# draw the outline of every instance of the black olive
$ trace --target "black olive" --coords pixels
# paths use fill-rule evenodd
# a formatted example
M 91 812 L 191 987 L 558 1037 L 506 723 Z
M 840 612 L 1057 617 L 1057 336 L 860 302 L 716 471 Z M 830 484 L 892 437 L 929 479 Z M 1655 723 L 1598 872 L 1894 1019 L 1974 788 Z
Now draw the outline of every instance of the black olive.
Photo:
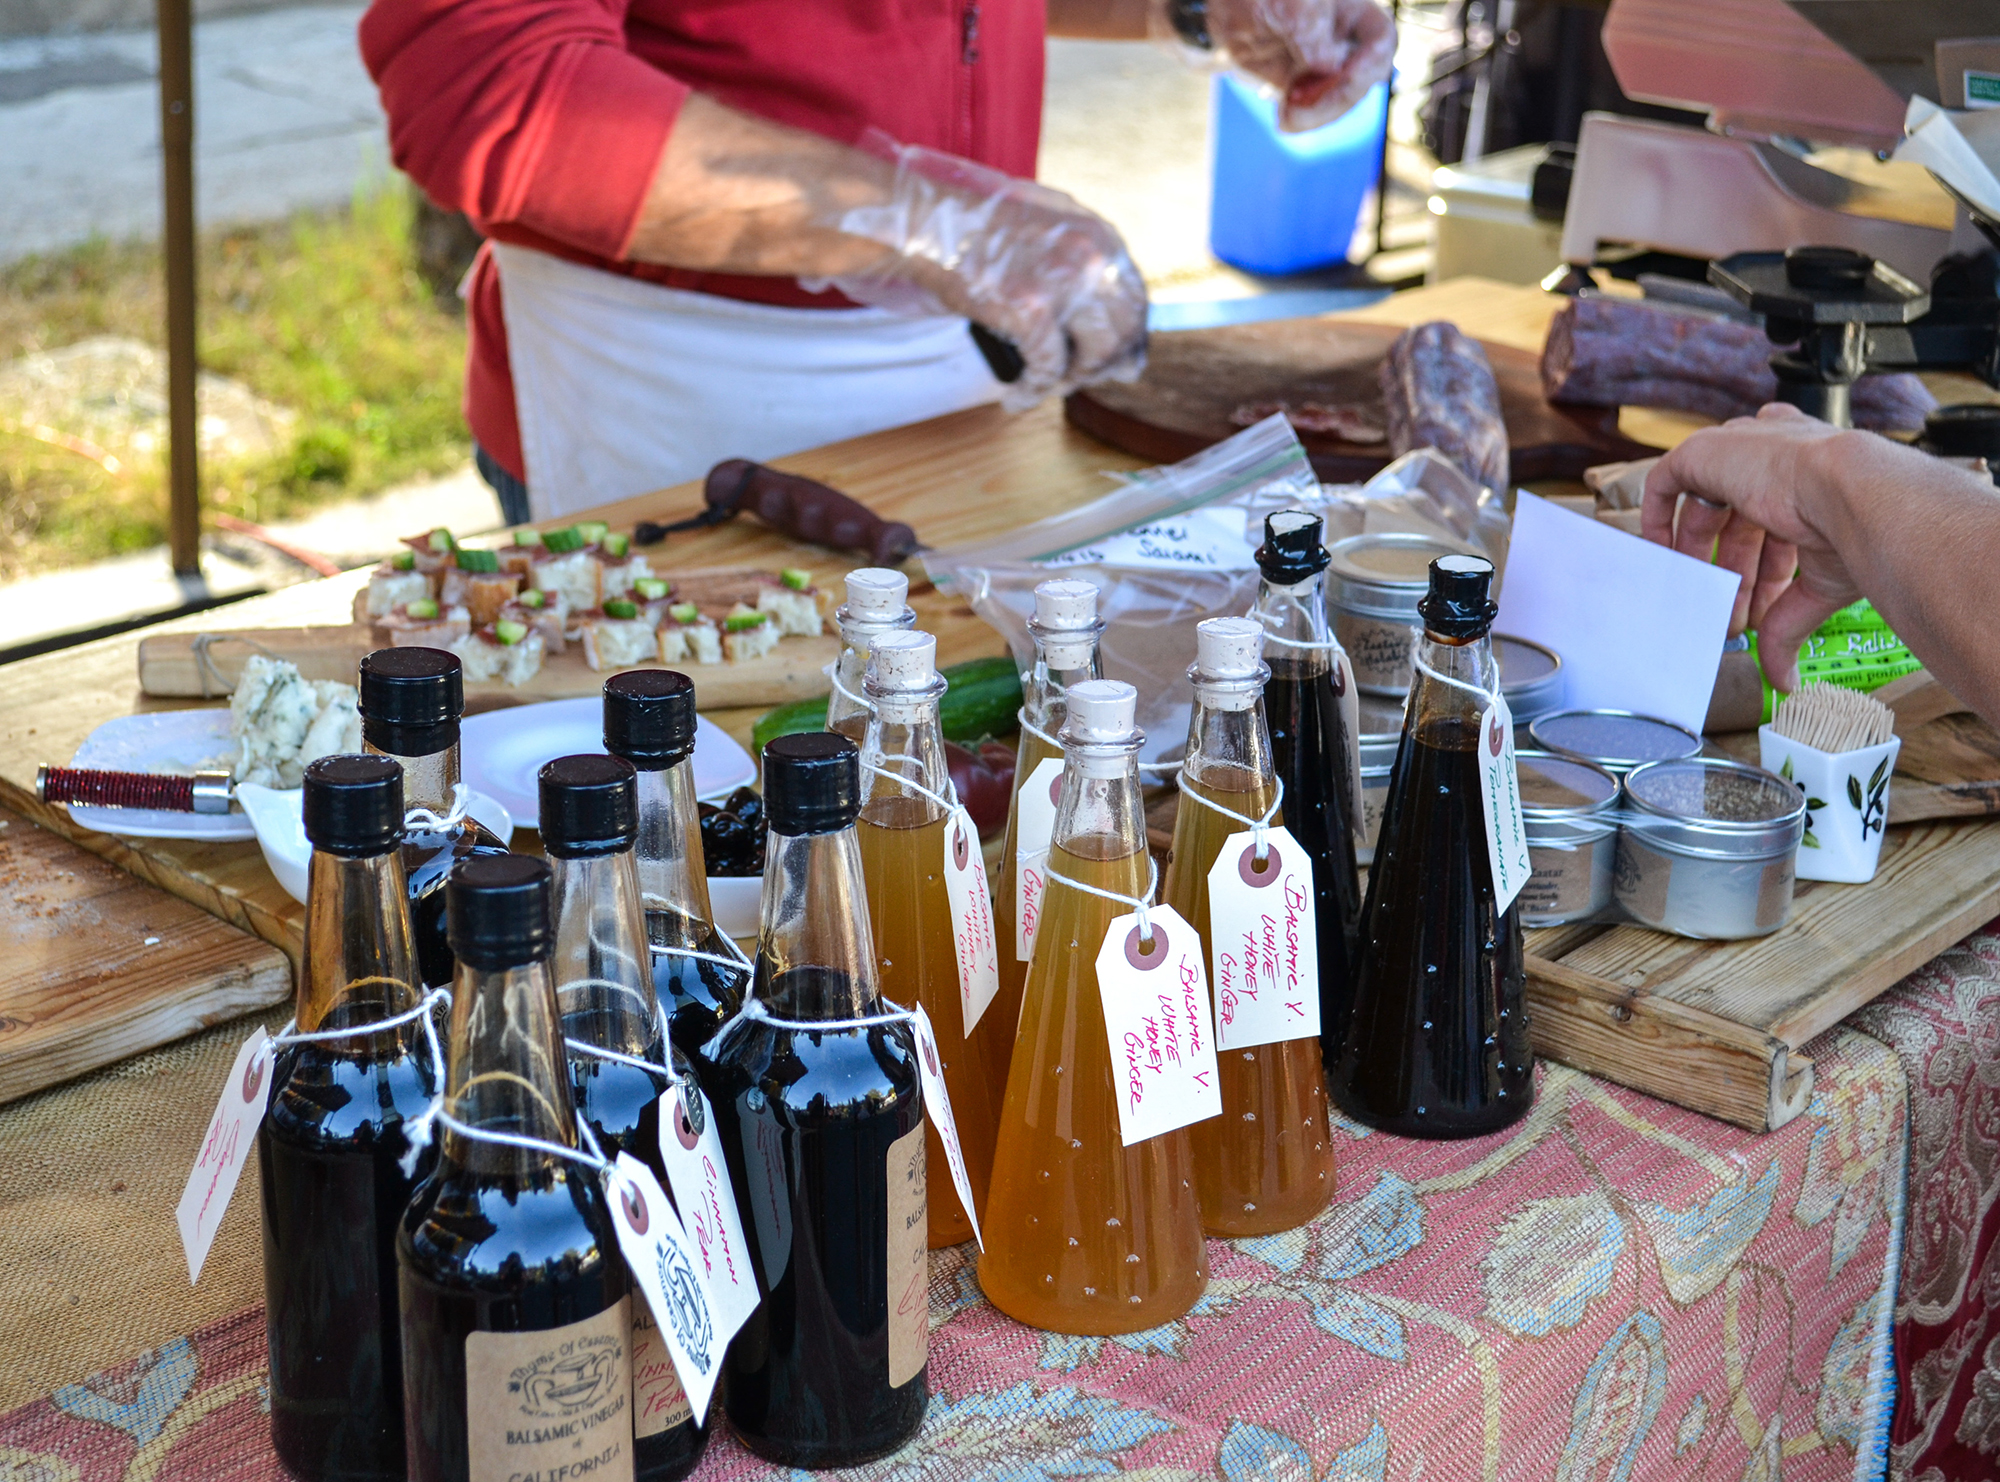
M 743 788 L 731 797 L 732 810 L 743 822 L 761 830 L 764 823 L 763 801 L 759 795 L 747 788 Z

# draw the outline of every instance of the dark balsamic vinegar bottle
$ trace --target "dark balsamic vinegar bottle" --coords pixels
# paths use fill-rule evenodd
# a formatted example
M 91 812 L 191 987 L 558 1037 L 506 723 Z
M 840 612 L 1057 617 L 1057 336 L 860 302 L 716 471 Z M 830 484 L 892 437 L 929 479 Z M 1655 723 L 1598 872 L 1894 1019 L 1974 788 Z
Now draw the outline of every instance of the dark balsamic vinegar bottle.
M 398 1224 L 419 1176 L 404 1175 L 405 1121 L 422 1113 L 436 1092 L 437 1073 L 415 1023 L 345 1039 L 286 1046 L 278 1053 L 269 1112 L 259 1132 L 272 1433 L 276 1453 L 293 1474 L 306 1480 L 403 1478 L 403 1385 L 394 1245 Z M 403 809 L 400 767 L 384 757 L 332 755 L 313 762 L 304 775 L 304 824 L 313 849 L 296 1017 L 300 1032 L 323 1032 L 389 1019 L 415 1007 L 420 995 L 399 851 Z
M 403 765 L 406 807 L 427 807 L 443 817 L 450 809 L 454 785 L 460 780 L 459 723 L 464 709 L 461 664 L 456 655 L 440 649 L 411 647 L 376 650 L 360 663 L 359 704 L 366 751 L 392 757 Z M 480 854 L 507 853 L 507 844 L 469 816 L 450 830 L 415 829 L 404 832 L 402 854 L 421 978 L 426 987 L 446 986 L 452 982 L 453 962 L 446 926 L 446 884 L 455 863 Z
M 1429 592 L 1420 606 L 1425 628 L 1369 886 L 1362 953 L 1353 1011 L 1331 1079 L 1332 1093 L 1347 1115 L 1370 1126 L 1413 1137 L 1458 1138 L 1492 1133 L 1522 1118 L 1532 1105 L 1533 1087 L 1518 902 L 1496 911 L 1479 772 L 1484 693 L 1497 692 L 1498 676 L 1490 645 L 1492 565 L 1478 556 L 1448 556 L 1431 563 Z
M 901 1022 L 819 1031 L 777 1027 L 762 1016 L 791 1021 L 845 1021 L 882 1013 L 855 823 L 859 811 L 858 750 L 846 736 L 824 732 L 778 738 L 763 753 L 769 838 L 753 996 L 758 1004 L 704 1047 L 698 1072 L 709 1095 L 765 1300 L 732 1343 L 725 1362 L 726 1414 L 748 1449 L 778 1464 L 821 1469 L 855 1465 L 896 1451 L 915 1434 L 927 1409 L 927 1241 L 925 1120 L 912 1032 Z
M 653 980 L 668 1017 L 668 1035 L 683 1054 L 694 1055 L 739 1008 L 749 972 L 684 954 L 691 950 L 726 957 L 730 950 L 713 923 L 692 767 L 697 721 L 695 688 L 688 676 L 673 671 L 641 669 L 615 674 L 603 685 L 605 750 L 637 768 L 637 832 L 635 855 L 647 937 L 651 947 Z
M 631 1287 L 598 1174 L 552 1151 L 480 1140 L 441 1125 L 437 1171 L 417 1192 L 398 1237 L 408 1474 L 412 1482 L 501 1482 L 520 1477 L 590 1477 L 595 1482 L 633 1482 Z M 579 1141 L 551 971 L 550 872 L 543 860 L 506 854 L 468 858 L 453 868 L 447 892 L 448 928 L 456 960 L 445 1109 L 469 1127 L 574 1149 Z
M 621 1150 L 646 1163 L 664 1186 L 668 1178 L 659 1150 L 659 1100 L 671 1084 L 668 1077 L 639 1066 L 585 1054 L 574 1047 L 582 1043 L 663 1066 L 669 1051 L 659 1000 L 655 995 L 633 848 L 637 827 L 636 777 L 632 764 L 614 755 L 592 754 L 557 758 L 539 773 L 539 830 L 551 862 L 555 939 L 552 967 L 577 1114 L 589 1125 L 608 1156 Z M 643 1296 L 633 1300 L 634 1460 L 640 1482 L 672 1482 L 692 1471 L 704 1451 L 708 1433 L 698 1425 Z
M 1306 646 L 1330 643 L 1323 575 L 1330 559 L 1321 542 L 1322 519 L 1301 510 L 1282 510 L 1265 518 L 1266 542 L 1255 552 L 1262 578 L 1254 611 L 1267 630 L 1265 657 L 1272 673 L 1264 697 L 1275 773 L 1282 784 L 1285 823 L 1314 864 L 1320 983 L 1322 1052 L 1329 1066 L 1333 1063 L 1352 1000 L 1356 949 L 1362 899 L 1353 825 L 1360 803 L 1350 792 L 1347 733 L 1331 648 Z

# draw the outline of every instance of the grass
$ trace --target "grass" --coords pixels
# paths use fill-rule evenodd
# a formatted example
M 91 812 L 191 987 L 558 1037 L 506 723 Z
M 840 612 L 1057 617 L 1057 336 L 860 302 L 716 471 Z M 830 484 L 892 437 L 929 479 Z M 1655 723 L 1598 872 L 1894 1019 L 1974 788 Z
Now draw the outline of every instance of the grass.
M 233 378 L 298 415 L 288 448 L 260 459 L 203 463 L 204 505 L 260 524 L 463 464 L 471 449 L 460 411 L 465 335 L 463 321 L 439 308 L 412 266 L 409 196 L 400 188 L 384 188 L 358 199 L 350 209 L 265 226 L 210 232 L 199 246 L 200 350 L 203 368 Z M 0 424 L 0 574 L 73 564 L 156 544 L 165 539 L 165 456 L 111 473 L 89 458 Z M 0 271 L 0 363 L 98 334 L 126 335 L 163 344 L 164 300 L 158 245 L 94 242 L 69 251 L 31 258 Z

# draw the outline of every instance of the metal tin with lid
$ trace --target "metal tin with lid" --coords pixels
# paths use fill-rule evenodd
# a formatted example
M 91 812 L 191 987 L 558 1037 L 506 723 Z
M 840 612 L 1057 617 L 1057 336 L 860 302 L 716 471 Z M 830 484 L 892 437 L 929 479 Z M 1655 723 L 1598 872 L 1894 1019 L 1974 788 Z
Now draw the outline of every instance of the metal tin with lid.
M 1412 676 L 1411 661 L 1417 631 L 1422 623 L 1417 607 L 1429 588 L 1429 563 L 1442 556 L 1472 554 L 1467 546 L 1435 537 L 1413 533 L 1385 532 L 1349 536 L 1330 546 L 1326 581 L 1329 615 L 1336 635 L 1348 655 L 1361 693 L 1396 698 L 1407 692 Z
M 1565 681 L 1562 658 L 1555 651 L 1539 643 L 1495 632 L 1491 640 L 1496 666 L 1499 671 L 1502 694 L 1516 724 L 1525 724 L 1561 706 Z
M 1608 709 L 1566 709 L 1539 715 L 1529 726 L 1529 734 L 1539 749 L 1588 760 L 1621 776 L 1648 762 L 1698 757 L 1703 745 L 1700 735 L 1674 723 L 1628 711 Z
M 1732 939 L 1766 934 L 1782 926 L 1790 914 L 1796 854 L 1804 829 L 1805 798 L 1794 786 L 1760 768 L 1716 757 L 1662 760 L 1634 768 L 1625 779 L 1626 804 L 1616 872 L 1616 897 L 1626 912 L 1644 924 L 1698 939 Z
M 1359 696 L 1359 725 L 1358 744 L 1363 835 L 1356 848 L 1357 863 L 1364 865 L 1372 863 L 1402 732 L 1405 711 L 1402 702 L 1364 694 Z
M 1603 911 L 1610 902 L 1619 826 L 1620 780 L 1605 768 L 1581 759 L 1533 750 L 1516 754 L 1517 777 L 1532 873 L 1518 896 L 1524 926 L 1543 927 L 1586 919 Z

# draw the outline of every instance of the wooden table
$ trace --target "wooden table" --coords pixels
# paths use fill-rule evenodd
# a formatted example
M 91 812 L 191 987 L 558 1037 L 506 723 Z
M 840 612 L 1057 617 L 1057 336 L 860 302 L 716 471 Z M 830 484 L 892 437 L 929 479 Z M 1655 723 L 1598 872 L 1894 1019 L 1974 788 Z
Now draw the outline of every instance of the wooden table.
M 1982 822 L 1892 828 L 1881 879 L 1871 887 L 1816 886 L 1802 893 L 1796 925 L 1757 944 L 1701 944 L 1632 927 L 1567 929 L 1535 934 L 1532 994 L 1539 1052 L 1755 1130 L 1782 1124 L 1806 1105 L 1812 1068 L 1797 1054 L 1805 1042 L 2000 910 L 2000 830 Z M 1137 462 L 1066 426 L 1055 403 L 1015 417 L 987 407 L 879 433 L 776 461 L 850 492 L 889 518 L 906 520 L 933 546 L 987 537 L 1101 494 Z M 115 715 L 182 705 L 148 700 L 135 685 L 136 633 L 9 665 L 0 712 L 0 801 L 150 881 L 276 944 L 297 960 L 304 913 L 271 879 L 255 846 L 116 839 L 75 828 L 65 810 L 36 803 L 31 790 L 37 762 L 66 760 L 91 729 Z M 1481 339 L 1537 349 L 1557 301 L 1535 290 L 1466 279 L 1385 299 L 1353 317 L 1405 324 L 1446 317 Z M 658 553 L 662 565 L 801 565 L 826 573 L 843 559 L 786 541 L 748 521 L 674 538 Z M 228 609 L 229 627 L 346 622 L 361 572 L 296 586 Z M 921 587 L 912 599 L 945 664 L 1004 651 L 1002 639 L 958 601 Z M 701 491 L 692 483 L 594 511 L 615 528 L 696 512 Z M 1670 444 L 1700 422 L 1671 414 L 1626 411 L 1620 426 L 1640 440 Z M 714 711 L 712 718 L 746 742 L 756 711 Z M 213 612 L 178 622 L 187 631 L 219 626 Z

